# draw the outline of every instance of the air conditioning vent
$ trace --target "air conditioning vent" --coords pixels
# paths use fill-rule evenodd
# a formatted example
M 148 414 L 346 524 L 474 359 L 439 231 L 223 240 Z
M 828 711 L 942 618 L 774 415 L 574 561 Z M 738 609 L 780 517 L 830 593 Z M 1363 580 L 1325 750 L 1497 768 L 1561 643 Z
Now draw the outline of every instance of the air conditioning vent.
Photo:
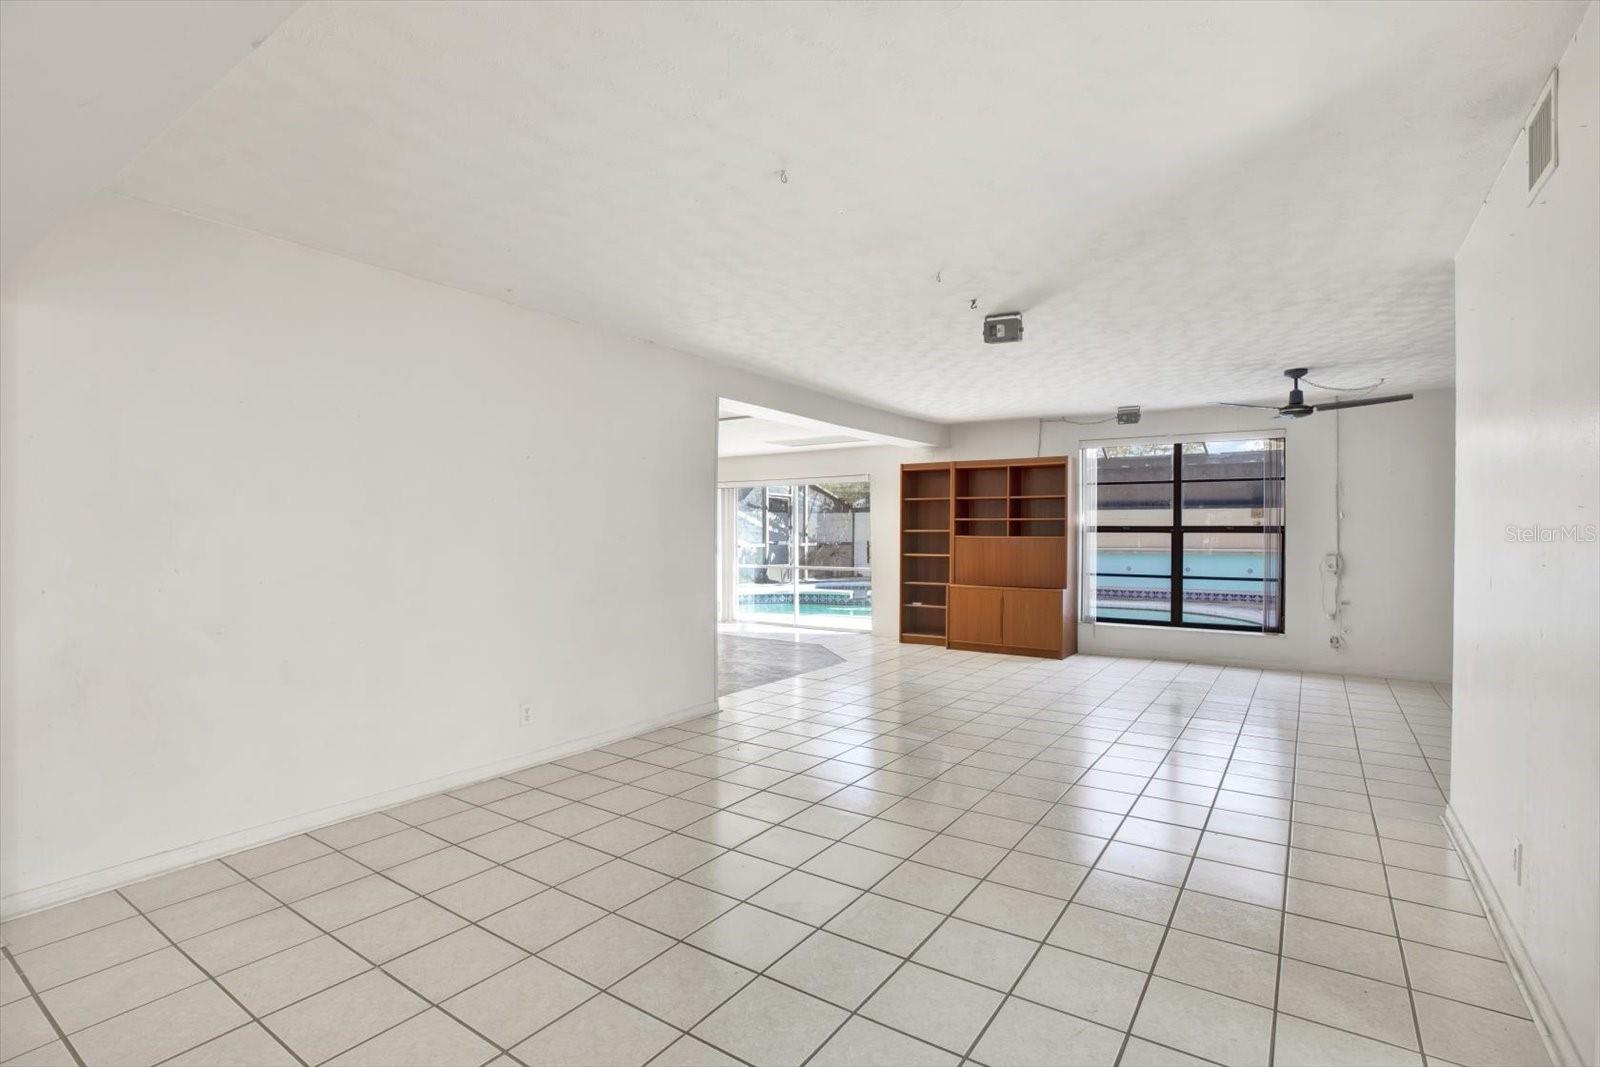
M 1528 153 L 1528 187 L 1530 200 L 1537 194 L 1557 166 L 1556 117 L 1556 74 L 1552 73 L 1526 125 L 1526 141 Z

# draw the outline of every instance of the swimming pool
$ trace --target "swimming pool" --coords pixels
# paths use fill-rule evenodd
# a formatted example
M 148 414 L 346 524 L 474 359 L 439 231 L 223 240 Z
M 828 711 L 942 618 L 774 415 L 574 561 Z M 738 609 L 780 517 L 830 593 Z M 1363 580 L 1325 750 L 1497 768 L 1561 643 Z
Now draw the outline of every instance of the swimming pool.
M 864 602 L 829 602 L 817 603 L 802 599 L 798 612 L 802 617 L 821 616 L 862 618 L 871 616 L 871 599 Z M 792 612 L 793 607 L 786 596 L 775 600 L 739 598 L 739 611 L 744 614 L 756 614 L 788 617 Z
M 796 589 L 784 583 L 741 583 L 736 590 L 737 613 L 741 617 L 760 617 L 776 621 L 793 616 L 797 596 L 799 617 L 814 619 L 834 618 L 870 621 L 872 610 L 871 584 L 868 578 L 826 579 L 815 582 L 801 582 Z
M 1184 589 L 1186 593 L 1210 592 L 1260 594 L 1264 565 L 1267 561 L 1259 551 L 1210 550 L 1184 553 L 1183 561 Z M 1170 556 L 1167 552 L 1153 551 L 1119 550 L 1098 552 L 1096 569 L 1097 585 L 1107 589 L 1165 591 L 1169 590 Z M 1207 575 L 1203 579 L 1192 575 Z
M 1183 624 L 1260 627 L 1267 609 L 1266 590 L 1282 581 L 1276 574 L 1264 581 L 1263 565 L 1276 559 L 1265 559 L 1259 551 L 1208 550 L 1183 554 Z M 1171 618 L 1170 554 L 1159 551 L 1120 550 L 1098 552 L 1094 615 L 1103 621 L 1166 622 Z

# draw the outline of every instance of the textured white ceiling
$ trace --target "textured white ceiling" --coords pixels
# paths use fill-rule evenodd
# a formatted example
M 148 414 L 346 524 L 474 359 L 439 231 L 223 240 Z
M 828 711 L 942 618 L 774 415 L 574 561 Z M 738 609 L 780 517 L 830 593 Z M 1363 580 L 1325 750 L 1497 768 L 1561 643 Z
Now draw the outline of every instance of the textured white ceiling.
M 876 443 L 841 427 L 828 434 L 809 427 L 799 427 L 779 421 L 754 417 L 740 417 L 718 423 L 718 456 L 723 457 L 782 453 L 866 446 Z
M 817 420 L 747 403 L 724 398 L 719 400 L 717 441 L 719 457 L 750 456 L 861 447 L 884 444 L 905 446 L 908 442 L 867 431 Z
M 299 5 L 299 0 L 231 0 L 227 3 L 196 4 L 185 0 L 5 0 L 0 5 L 0 199 L 0 270 L 6 270 L 85 198 L 103 190 L 153 137 L 163 130 Z
M 1089 4 L 312 3 L 301 9 L 134 163 L 119 191 L 928 418 L 954 420 L 1280 397 L 1282 367 L 1300 363 L 1343 385 L 1387 376 L 1394 387 L 1442 384 L 1452 377 L 1452 257 L 1543 79 L 1582 14 L 1582 3 L 1505 3 Z M 1022 308 L 1027 338 L 1015 347 L 980 343 L 982 313 Z

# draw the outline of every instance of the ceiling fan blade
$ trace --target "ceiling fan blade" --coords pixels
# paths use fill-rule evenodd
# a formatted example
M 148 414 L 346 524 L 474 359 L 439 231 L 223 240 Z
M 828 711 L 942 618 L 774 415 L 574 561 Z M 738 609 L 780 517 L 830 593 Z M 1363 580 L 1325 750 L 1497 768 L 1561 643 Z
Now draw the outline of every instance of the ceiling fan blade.
M 1376 405 L 1410 400 L 1414 398 L 1412 393 L 1385 396 L 1333 402 L 1315 405 L 1315 411 L 1325 411 Z
M 1269 405 L 1245 403 L 1233 402 L 1213 402 L 1220 406 L 1228 406 L 1248 408 L 1253 408 L 1265 410 L 1278 410 L 1277 405 Z

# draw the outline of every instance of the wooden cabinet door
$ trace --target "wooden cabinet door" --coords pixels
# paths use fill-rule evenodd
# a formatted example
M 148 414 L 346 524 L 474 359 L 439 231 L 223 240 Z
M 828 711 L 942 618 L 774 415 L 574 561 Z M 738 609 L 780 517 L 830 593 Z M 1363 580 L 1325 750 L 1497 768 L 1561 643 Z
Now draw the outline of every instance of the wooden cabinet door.
M 1058 589 L 1067 586 L 1067 540 L 1063 537 L 1008 537 L 962 536 L 958 525 L 954 548 L 952 581 L 963 584 Z
M 1060 652 L 1062 645 L 1065 591 L 1059 589 L 1006 589 L 1003 596 L 1003 645 L 1019 648 Z
M 967 643 L 999 646 L 1003 643 L 1003 594 L 1001 589 L 952 585 L 948 588 L 947 627 L 948 640 L 953 643 Z

